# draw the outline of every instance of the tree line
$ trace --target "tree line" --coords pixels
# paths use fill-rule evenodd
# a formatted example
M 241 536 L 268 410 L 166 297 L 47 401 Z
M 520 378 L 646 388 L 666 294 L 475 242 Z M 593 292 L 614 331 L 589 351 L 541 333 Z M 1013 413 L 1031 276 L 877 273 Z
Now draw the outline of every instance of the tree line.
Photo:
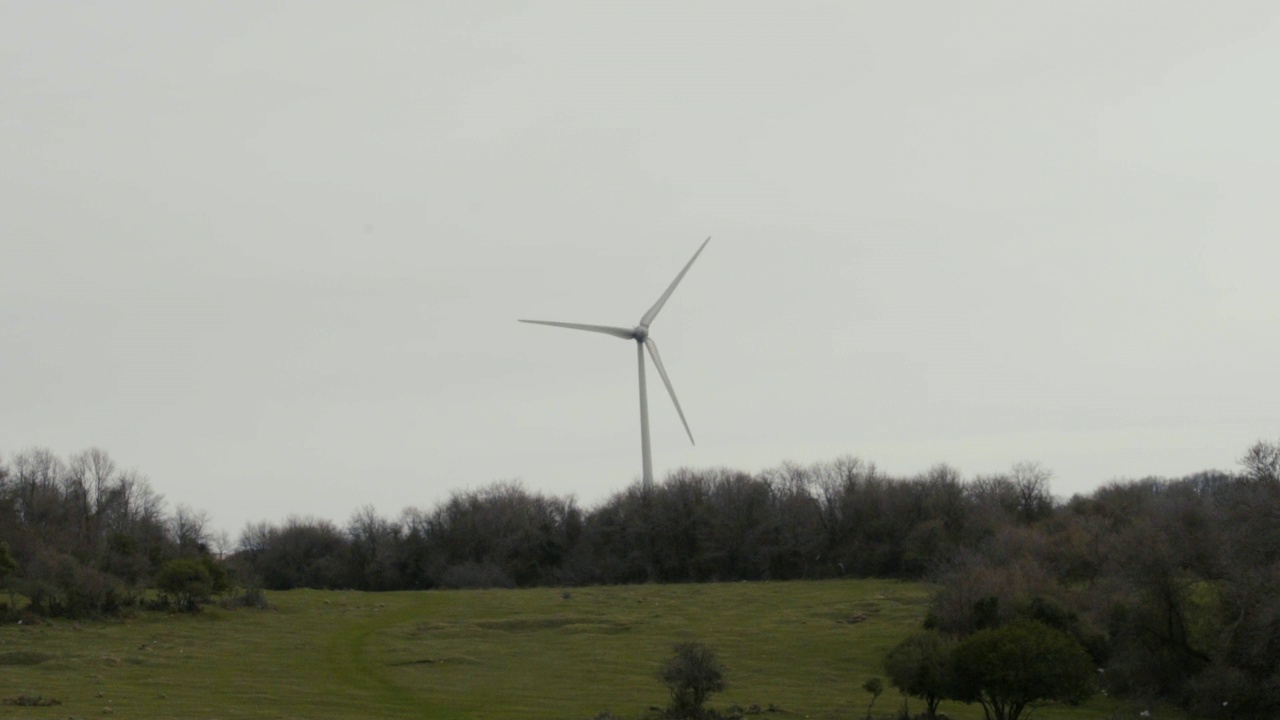
M 678 470 L 650 488 L 633 483 L 591 508 L 508 481 L 456 492 L 431 509 L 407 508 L 394 518 L 361 507 L 343 524 L 309 516 L 247 525 L 235 543 L 211 531 L 208 516 L 181 506 L 170 510 L 144 477 L 118 468 L 105 452 L 92 449 L 63 460 L 46 450 L 27 450 L 0 464 L 0 578 L 14 608 L 20 593 L 34 611 L 63 615 L 106 613 L 142 601 L 150 587 L 189 606 L 214 589 L 221 575 L 249 587 L 387 590 L 635 583 L 882 577 L 929 580 L 938 587 L 923 632 L 936 634 L 942 647 L 987 632 L 1034 622 L 1070 636 L 1101 671 L 1091 682 L 1117 694 L 1177 701 L 1208 717 L 1280 717 L 1280 443 L 1259 442 L 1245 452 L 1239 470 L 1114 482 L 1062 501 L 1052 496 L 1048 469 L 1021 462 L 1007 472 L 966 478 L 945 464 L 910 477 L 892 476 L 855 457 L 806 466 L 786 464 L 754 475 L 728 469 Z
M 918 477 L 895 478 L 860 460 L 845 458 L 811 466 L 786 465 L 754 475 L 730 470 L 677 471 L 647 490 L 639 482 L 618 492 L 593 508 L 583 509 L 571 498 L 533 492 L 514 482 L 498 482 L 478 489 L 457 491 L 431 510 L 408 508 L 395 518 L 380 517 L 371 507 L 357 510 L 343 527 L 323 519 L 293 517 L 280 524 L 249 524 L 241 535 L 236 561 L 268 589 L 303 587 L 378 590 L 674 582 L 812 579 L 838 577 L 923 577 L 929 569 L 992 536 L 1004 526 L 1047 518 L 1054 508 L 1046 471 L 1035 464 L 1019 464 L 1006 474 L 978 477 L 966 483 L 955 469 L 941 465 Z
M 27 599 L 26 610 L 47 615 L 71 617 L 110 614 L 141 602 L 148 590 L 178 582 L 176 570 L 196 566 L 209 592 L 226 586 L 224 567 L 215 561 L 210 545 L 210 522 L 207 515 L 184 506 L 169 510 L 162 496 L 137 471 L 121 469 L 104 450 L 90 449 L 64 460 L 45 448 L 15 453 L 8 463 L 0 461 L 0 588 L 8 593 L 7 611 L 16 611 L 18 594 Z

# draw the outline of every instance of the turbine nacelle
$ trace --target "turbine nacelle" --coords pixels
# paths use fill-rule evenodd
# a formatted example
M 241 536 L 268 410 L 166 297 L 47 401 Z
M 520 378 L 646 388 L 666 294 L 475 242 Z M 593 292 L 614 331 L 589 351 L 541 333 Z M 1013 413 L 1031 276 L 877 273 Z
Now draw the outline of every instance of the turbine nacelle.
M 635 340 L 642 343 L 648 338 L 648 327 L 641 325 L 634 327 L 632 335 Z

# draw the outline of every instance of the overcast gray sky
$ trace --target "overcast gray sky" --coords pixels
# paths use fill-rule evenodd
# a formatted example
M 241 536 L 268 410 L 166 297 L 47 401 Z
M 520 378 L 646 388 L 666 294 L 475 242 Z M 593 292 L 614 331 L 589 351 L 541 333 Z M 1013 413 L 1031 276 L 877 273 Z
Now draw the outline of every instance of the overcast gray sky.
M 902 475 L 945 461 L 971 476 L 1032 459 L 1054 470 L 1057 494 L 1088 490 L 1110 479 L 1230 467 L 1253 440 L 1280 436 L 1277 399 L 1280 148 L 1280 8 L 1273 3 L 1068 2 L 1056 3 L 329 3 L 0 2 L 0 454 L 42 445 L 64 456 L 96 445 L 144 473 L 169 500 L 202 509 L 233 534 L 247 521 L 310 513 L 342 522 L 366 502 L 388 515 L 503 478 L 592 504 L 640 476 L 634 343 L 514 322 L 519 317 L 633 326 L 708 234 L 714 238 L 651 328 L 699 445 L 691 447 L 660 385 L 649 384 L 656 472 L 721 465 L 747 471 L 856 455 Z

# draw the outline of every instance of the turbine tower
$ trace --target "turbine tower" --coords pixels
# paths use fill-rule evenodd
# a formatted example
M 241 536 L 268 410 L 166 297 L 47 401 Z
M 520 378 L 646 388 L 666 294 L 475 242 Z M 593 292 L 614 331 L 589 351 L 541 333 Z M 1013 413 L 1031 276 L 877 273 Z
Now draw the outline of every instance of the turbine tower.
M 662 363 L 656 344 L 649 334 L 649 327 L 687 272 L 712 238 L 708 237 L 703 243 L 661 296 L 641 318 L 638 325 L 632 328 L 537 320 L 519 320 L 519 322 L 545 325 L 600 333 L 636 342 L 639 380 L 643 485 L 646 490 L 652 486 L 653 481 L 644 356 L 647 349 L 663 381 L 692 444 L 694 440 L 672 385 Z

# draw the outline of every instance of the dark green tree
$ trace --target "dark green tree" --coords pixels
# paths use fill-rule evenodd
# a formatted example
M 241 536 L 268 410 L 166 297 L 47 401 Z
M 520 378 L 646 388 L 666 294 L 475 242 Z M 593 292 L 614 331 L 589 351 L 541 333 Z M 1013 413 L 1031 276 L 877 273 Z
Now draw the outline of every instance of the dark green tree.
M 952 653 L 955 647 L 955 641 L 937 631 L 925 631 L 911 635 L 890 651 L 884 661 L 885 669 L 891 683 L 905 694 L 922 699 L 926 704 L 926 718 L 936 718 L 938 704 L 952 693 L 955 683 Z
M 674 655 L 662 666 L 659 677 L 668 687 L 672 698 L 667 711 L 668 717 L 695 720 L 706 716 L 704 705 L 709 696 L 726 688 L 725 669 L 711 648 L 701 643 L 684 641 L 673 646 Z
M 231 579 L 224 564 L 209 554 L 203 554 L 199 556 L 199 560 L 206 569 L 209 574 L 210 580 L 210 592 L 214 595 L 219 595 L 225 593 L 231 589 Z
M 184 558 L 170 561 L 163 566 L 156 578 L 157 589 L 172 599 L 179 608 L 188 612 L 198 611 L 200 601 L 206 599 L 212 594 L 214 587 L 214 580 L 207 565 L 200 558 Z
M 1076 702 L 1087 698 L 1092 692 L 1094 669 L 1088 655 L 1076 640 L 1062 632 L 1035 621 L 1019 620 L 999 628 L 980 631 L 960 642 L 953 653 L 955 680 L 953 697 L 966 703 L 980 702 L 988 720 L 1018 720 L 1027 709 L 1046 702 Z

